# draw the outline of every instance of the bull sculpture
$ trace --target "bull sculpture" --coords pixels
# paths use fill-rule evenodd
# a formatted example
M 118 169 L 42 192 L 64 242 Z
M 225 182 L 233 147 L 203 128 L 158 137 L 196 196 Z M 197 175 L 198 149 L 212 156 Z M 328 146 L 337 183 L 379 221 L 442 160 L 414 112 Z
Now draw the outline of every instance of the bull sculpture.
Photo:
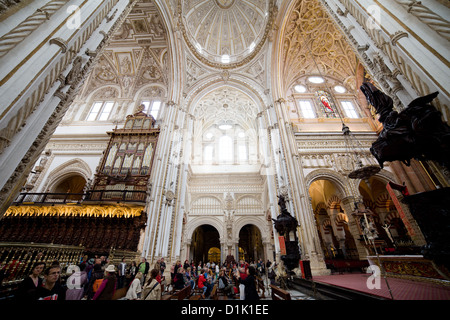
M 360 88 L 366 97 L 367 101 L 375 108 L 377 114 L 379 114 L 379 120 L 383 125 L 383 129 L 370 149 L 382 169 L 384 161 L 401 161 L 409 166 L 412 158 L 423 161 L 433 160 L 450 169 L 450 127 L 440 119 L 442 115 L 431 103 L 436 97 L 438 92 L 433 93 L 413 100 L 404 111 L 398 112 L 393 109 L 393 100 L 370 83 L 363 83 Z

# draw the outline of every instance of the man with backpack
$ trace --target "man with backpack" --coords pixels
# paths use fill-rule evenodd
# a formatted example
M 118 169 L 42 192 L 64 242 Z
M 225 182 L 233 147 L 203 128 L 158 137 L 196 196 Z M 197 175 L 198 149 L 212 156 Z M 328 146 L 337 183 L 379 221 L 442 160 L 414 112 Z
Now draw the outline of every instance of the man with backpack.
M 93 297 L 100 286 L 103 280 L 104 276 L 104 272 L 102 269 L 101 264 L 95 264 L 92 273 L 86 292 L 87 298 L 87 300 L 92 300 Z

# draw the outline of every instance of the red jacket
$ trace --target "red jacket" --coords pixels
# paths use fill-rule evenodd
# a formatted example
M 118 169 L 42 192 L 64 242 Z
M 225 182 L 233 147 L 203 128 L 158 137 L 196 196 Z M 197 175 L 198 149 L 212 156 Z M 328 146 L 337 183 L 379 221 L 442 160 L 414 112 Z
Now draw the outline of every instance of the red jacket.
M 204 286 L 205 279 L 203 274 L 200 274 L 198 278 L 198 288 L 202 289 Z

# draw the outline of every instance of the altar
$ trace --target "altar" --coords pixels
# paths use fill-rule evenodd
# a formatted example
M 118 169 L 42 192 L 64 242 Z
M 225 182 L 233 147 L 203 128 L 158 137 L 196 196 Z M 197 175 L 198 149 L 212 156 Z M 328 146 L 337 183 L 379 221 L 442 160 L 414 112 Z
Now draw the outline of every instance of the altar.
M 431 260 L 425 258 L 421 255 L 382 255 L 378 256 L 367 256 L 370 265 L 374 265 L 379 266 L 379 259 L 388 277 L 393 277 L 414 280 L 432 282 L 448 285 L 450 285 L 450 273 L 443 267 L 439 266 Z

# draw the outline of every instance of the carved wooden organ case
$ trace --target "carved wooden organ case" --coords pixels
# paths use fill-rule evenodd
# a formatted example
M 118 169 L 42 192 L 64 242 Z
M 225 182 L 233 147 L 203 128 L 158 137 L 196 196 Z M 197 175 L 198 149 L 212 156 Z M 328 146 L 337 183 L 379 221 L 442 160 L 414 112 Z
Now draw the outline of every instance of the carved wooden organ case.
M 113 132 L 108 132 L 111 138 L 98 167 L 93 186 L 91 191 L 90 200 L 145 201 L 147 186 L 150 177 L 153 160 L 159 134 L 159 128 L 155 128 L 155 120 L 152 116 L 140 111 L 137 114 L 127 116 L 123 129 L 114 129 Z

